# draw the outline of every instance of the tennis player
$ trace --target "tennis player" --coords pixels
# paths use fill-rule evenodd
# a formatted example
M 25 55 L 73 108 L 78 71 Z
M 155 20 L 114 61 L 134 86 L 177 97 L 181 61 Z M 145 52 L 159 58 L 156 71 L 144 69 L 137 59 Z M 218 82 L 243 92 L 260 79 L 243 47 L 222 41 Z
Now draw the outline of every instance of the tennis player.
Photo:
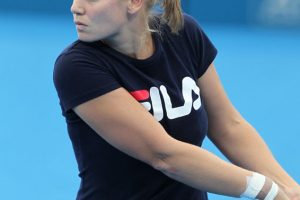
M 207 192 L 236 197 L 244 197 L 252 199 L 281 200 L 299 200 L 300 187 L 277 163 L 267 146 L 257 132 L 239 113 L 230 102 L 222 86 L 213 63 L 218 51 L 198 24 L 192 17 L 181 13 L 180 0 L 165 0 L 158 2 L 154 0 L 73 0 L 72 11 L 79 39 L 66 48 L 59 56 L 55 64 L 54 81 L 60 101 L 62 113 L 66 120 L 69 135 L 72 142 L 78 164 L 81 183 L 76 200 L 207 200 Z M 207 135 L 233 164 L 224 161 L 201 147 L 202 142 Z M 152 10 L 160 2 L 164 12 L 153 15 Z

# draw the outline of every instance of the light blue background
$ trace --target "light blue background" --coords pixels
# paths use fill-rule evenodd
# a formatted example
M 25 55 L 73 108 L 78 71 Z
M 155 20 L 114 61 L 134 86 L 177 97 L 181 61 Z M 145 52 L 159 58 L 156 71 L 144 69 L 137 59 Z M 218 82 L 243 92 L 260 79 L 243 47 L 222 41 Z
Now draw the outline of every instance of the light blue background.
M 69 11 L 70 1 L 55 0 L 49 1 L 10 1 L 2 0 L 0 4 L 0 22 L 1 26 L 0 39 L 0 87 L 1 91 L 0 140 L 0 187 L 1 199 L 18 200 L 64 200 L 75 199 L 76 193 L 79 186 L 77 167 L 63 117 L 62 117 L 52 79 L 53 64 L 57 56 L 64 47 L 76 39 L 76 34 Z M 226 2 L 213 0 L 209 1 L 184 1 L 185 11 L 196 17 L 219 51 L 216 61 L 216 66 L 228 94 L 234 104 L 242 114 L 257 129 L 268 144 L 275 156 L 286 170 L 299 182 L 300 178 L 299 140 L 300 136 L 300 63 L 299 59 L 300 45 L 300 30 L 298 25 L 267 26 L 258 20 L 259 5 L 255 2 L 232 0 Z M 221 156 L 207 139 L 204 147 Z M 211 199 L 223 200 L 232 198 L 210 195 Z

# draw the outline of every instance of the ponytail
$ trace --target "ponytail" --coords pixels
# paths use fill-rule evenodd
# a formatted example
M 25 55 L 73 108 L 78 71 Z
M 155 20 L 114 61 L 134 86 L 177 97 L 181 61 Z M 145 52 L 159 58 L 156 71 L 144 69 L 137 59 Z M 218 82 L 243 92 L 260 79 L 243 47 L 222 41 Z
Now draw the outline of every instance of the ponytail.
M 184 24 L 181 6 L 181 1 L 179 0 L 162 0 L 162 1 L 161 5 L 164 10 L 163 18 L 164 20 L 171 29 L 172 32 L 174 33 L 178 33 L 179 30 L 182 29 L 182 28 Z
M 160 3 L 161 8 L 163 9 L 162 22 L 167 24 L 170 28 L 173 34 L 174 33 L 178 33 L 179 30 L 183 28 L 184 23 L 181 6 L 181 0 L 146 0 L 147 4 L 146 10 L 148 11 L 152 9 L 153 7 L 159 3 Z M 155 20 L 153 20 L 153 16 L 150 14 L 149 16 L 150 22 L 154 23 L 154 26 L 158 25 L 156 23 L 155 25 Z M 154 29 L 152 29 L 148 29 L 151 31 L 159 31 Z

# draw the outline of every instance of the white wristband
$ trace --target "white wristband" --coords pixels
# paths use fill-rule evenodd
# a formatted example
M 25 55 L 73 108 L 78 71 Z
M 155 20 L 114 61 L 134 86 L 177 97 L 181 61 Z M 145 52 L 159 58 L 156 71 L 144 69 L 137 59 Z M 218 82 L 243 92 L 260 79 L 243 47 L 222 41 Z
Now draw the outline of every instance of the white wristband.
M 240 197 L 243 197 L 251 199 L 255 199 L 255 198 L 259 193 L 262 189 L 264 185 L 266 180 L 265 176 L 262 175 L 258 173 L 254 172 L 252 176 L 251 177 L 247 177 L 247 189 L 245 191 Z
M 255 173 L 255 171 L 251 177 L 247 177 L 247 188 L 245 191 L 240 197 L 243 197 L 251 199 L 256 199 L 264 187 L 266 183 L 266 177 L 258 173 Z M 274 200 L 277 195 L 279 191 L 279 189 L 278 185 L 274 182 L 272 180 L 272 185 L 269 191 L 265 191 L 263 192 L 268 192 L 264 198 L 264 200 Z M 260 195 L 260 199 L 264 197 Z
M 268 194 L 264 200 L 271 200 L 275 199 L 275 198 L 277 195 L 279 191 L 279 188 L 277 184 L 273 182 L 271 189 Z

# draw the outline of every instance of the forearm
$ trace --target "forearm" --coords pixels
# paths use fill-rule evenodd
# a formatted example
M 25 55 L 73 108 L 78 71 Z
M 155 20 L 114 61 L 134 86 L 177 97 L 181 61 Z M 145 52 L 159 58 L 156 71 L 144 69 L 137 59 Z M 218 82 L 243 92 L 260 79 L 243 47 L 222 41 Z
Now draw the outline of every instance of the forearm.
M 172 153 L 161 160 L 157 167 L 161 171 L 171 178 L 188 185 L 198 189 L 214 193 L 237 197 L 241 195 L 245 190 L 247 186 L 247 176 L 250 177 L 253 173 L 247 170 L 246 170 L 224 161 L 207 151 L 196 146 L 177 141 L 172 150 Z
M 228 129 L 228 133 L 224 134 L 214 138 L 211 138 L 213 141 L 224 154 L 231 161 L 237 165 L 250 170 L 254 171 L 259 172 L 271 178 L 275 181 L 282 187 L 293 187 L 297 185 L 297 184 L 284 170 L 275 159 L 266 144 L 253 127 L 247 122 L 244 120 L 234 126 L 234 128 Z

